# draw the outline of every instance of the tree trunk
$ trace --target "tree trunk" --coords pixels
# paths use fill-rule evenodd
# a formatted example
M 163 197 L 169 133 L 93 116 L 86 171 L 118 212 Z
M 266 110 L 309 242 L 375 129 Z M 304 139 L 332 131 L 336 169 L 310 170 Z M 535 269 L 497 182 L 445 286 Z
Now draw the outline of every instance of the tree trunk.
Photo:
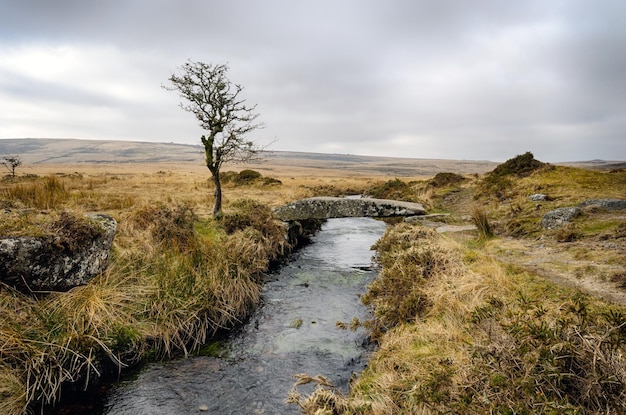
M 221 184 L 219 176 L 219 171 L 215 171 L 211 170 L 213 181 L 215 186 L 214 195 L 214 204 L 213 215 L 215 219 L 221 219 L 222 215 L 222 197 Z

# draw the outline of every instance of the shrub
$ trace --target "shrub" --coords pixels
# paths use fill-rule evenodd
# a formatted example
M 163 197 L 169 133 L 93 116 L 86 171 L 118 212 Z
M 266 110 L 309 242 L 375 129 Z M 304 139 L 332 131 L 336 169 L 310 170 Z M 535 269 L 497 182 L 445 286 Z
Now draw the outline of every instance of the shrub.
M 501 200 L 505 199 L 514 195 L 511 191 L 513 184 L 511 177 L 524 177 L 528 176 L 535 171 L 547 165 L 535 159 L 531 152 L 527 152 L 508 160 L 504 163 L 499 165 L 491 172 L 487 174 L 479 185 L 479 192 L 477 196 L 482 195 L 492 195 Z
M 247 170 L 242 170 L 238 175 L 237 180 L 238 184 L 243 184 L 252 182 L 262 177 L 261 173 L 258 172 L 253 170 Z
M 417 228 L 408 224 L 403 223 L 394 226 L 393 231 L 387 233 L 372 247 L 378 251 L 377 260 L 383 268 L 378 278 L 372 282 L 367 292 L 362 299 L 364 304 L 373 307 L 376 316 L 375 320 L 374 337 L 393 327 L 405 322 L 412 321 L 421 316 L 429 309 L 432 303 L 426 292 L 425 287 L 429 280 L 438 277 L 442 272 L 450 271 L 457 259 L 453 254 L 446 249 L 432 243 L 437 234 L 433 230 L 422 228 Z
M 458 174 L 454 173 L 445 172 L 441 172 L 436 174 L 433 178 L 428 181 L 429 186 L 437 188 L 454 185 L 457 185 L 467 180 L 464 177 Z
M 184 250 L 192 245 L 195 235 L 194 224 L 196 217 L 191 207 L 185 204 L 181 204 L 173 208 L 162 205 L 144 207 L 135 211 L 131 220 L 142 229 L 149 231 L 154 241 L 158 244 L 163 244 Z
M 287 253 L 291 248 L 286 240 L 285 229 L 282 223 L 274 218 L 272 211 L 269 207 L 253 200 L 249 199 L 243 199 L 232 204 L 233 212 L 227 212 L 224 216 L 221 222 L 227 234 L 233 234 L 233 233 L 251 228 L 259 232 L 260 238 L 259 242 L 266 248 L 269 256 L 274 259 Z
M 511 175 L 519 177 L 524 177 L 529 175 L 533 172 L 545 166 L 546 164 L 535 159 L 533 154 L 530 151 L 517 156 L 497 166 L 489 175 L 502 176 Z
M 237 186 L 241 186 L 252 185 L 258 183 L 265 185 L 279 185 L 283 183 L 279 180 L 271 177 L 263 177 L 259 172 L 252 170 L 246 169 L 238 173 L 232 171 L 224 172 L 220 173 L 220 178 L 223 183 L 231 183 Z
M 483 402 L 474 399 L 467 406 L 467 411 L 479 413 L 489 409 L 498 413 L 623 413 L 626 409 L 626 366 L 622 357 L 626 320 L 624 312 L 612 308 L 600 313 L 594 310 L 584 297 L 579 295 L 563 305 L 557 316 L 545 309 L 542 302 L 530 302 L 521 295 L 515 303 L 477 323 L 476 329 L 490 340 L 487 344 L 476 344 L 473 349 L 473 364 L 468 384 L 464 386 L 466 396 L 490 396 Z
M 367 191 L 367 195 L 376 198 L 385 199 L 402 200 L 411 201 L 411 189 L 409 185 L 401 180 L 396 178 L 396 179 L 388 181 L 380 185 L 375 186 Z

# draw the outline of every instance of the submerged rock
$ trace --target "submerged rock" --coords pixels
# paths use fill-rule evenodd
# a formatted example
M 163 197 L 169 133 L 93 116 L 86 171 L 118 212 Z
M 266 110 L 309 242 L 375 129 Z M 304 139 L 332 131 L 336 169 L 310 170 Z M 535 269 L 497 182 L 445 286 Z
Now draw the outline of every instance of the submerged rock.
M 56 235 L 37 237 L 7 237 L 0 239 L 0 281 L 23 292 L 46 291 L 65 291 L 79 285 L 83 285 L 105 270 L 108 264 L 110 249 L 117 227 L 115 219 L 107 215 L 96 214 L 85 216 L 83 223 L 77 224 L 75 220 L 71 226 L 60 230 Z

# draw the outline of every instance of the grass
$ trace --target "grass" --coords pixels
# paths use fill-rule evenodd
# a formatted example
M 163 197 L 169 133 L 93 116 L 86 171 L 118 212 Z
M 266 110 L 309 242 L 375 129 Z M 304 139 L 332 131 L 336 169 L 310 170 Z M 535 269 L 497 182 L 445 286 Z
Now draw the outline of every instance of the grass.
M 446 238 L 426 229 L 404 224 L 391 228 L 378 244 L 383 271 L 366 295 L 365 301 L 374 306 L 375 319 L 368 323 L 379 345 L 366 370 L 353 384 L 347 396 L 319 379 L 306 379 L 317 384 L 316 392 L 304 397 L 294 388 L 289 401 L 298 404 L 304 413 L 351 414 L 434 414 L 445 413 L 466 414 L 487 413 L 502 414 L 567 413 L 574 414 L 623 413 L 626 409 L 626 309 L 609 305 L 576 292 L 554 286 L 520 269 L 504 266 L 482 251 Z M 412 298 L 411 303 L 418 307 L 407 307 L 407 298 Z
M 119 180 L 117 175 L 93 178 L 87 176 L 58 174 L 53 176 L 31 177 L 4 184 L 0 191 L 5 209 L 0 226 L 3 236 L 32 235 L 87 234 L 91 229 L 81 225 L 81 215 L 86 207 L 114 215 L 118 223 L 111 264 L 107 271 L 87 285 L 37 298 L 28 297 L 5 286 L 0 291 L 0 413 L 10 415 L 25 414 L 34 403 L 45 405 L 57 402 L 67 384 L 86 389 L 98 378 L 117 375 L 123 369 L 145 359 L 156 359 L 198 351 L 217 331 L 230 328 L 239 323 L 259 301 L 261 273 L 267 269 L 270 260 L 288 251 L 282 224 L 272 218 L 268 207 L 257 202 L 229 200 L 224 223 L 196 213 L 203 210 L 209 189 L 178 176 L 137 174 Z M 171 189 L 180 189 L 176 199 L 165 196 Z M 57 198 L 57 189 L 63 189 L 63 198 Z
M 467 215 L 478 228 L 478 241 L 444 236 L 415 225 L 397 224 L 376 245 L 382 270 L 362 300 L 373 308 L 374 318 L 358 324 L 366 326 L 378 346 L 366 369 L 352 384 L 347 394 L 338 390 L 325 379 L 301 374 L 287 400 L 308 414 L 536 414 L 617 414 L 626 412 L 626 309 L 583 294 L 574 289 L 557 286 L 522 267 L 499 262 L 496 257 L 514 257 L 523 244 L 523 239 L 564 245 L 554 249 L 564 261 L 556 272 L 571 273 L 574 278 L 599 278 L 623 285 L 625 263 L 618 250 L 605 248 L 604 240 L 617 247 L 623 239 L 624 218 L 589 209 L 571 226 L 552 231 L 541 230 L 540 220 L 544 213 L 557 207 L 571 206 L 592 198 L 626 198 L 626 171 L 601 172 L 535 163 L 528 154 L 511 160 L 485 181 L 487 176 L 433 186 L 435 180 L 408 185 L 393 184 L 393 188 L 413 193 L 401 197 L 424 197 L 423 204 L 457 216 Z M 298 389 L 300 384 L 316 384 L 315 392 L 304 396 Z M 529 196 L 535 193 L 548 194 L 548 200 L 540 203 L 530 201 Z M 515 236 L 519 240 L 499 239 L 495 235 Z
M 113 375 L 138 361 L 199 352 L 215 332 L 239 323 L 255 304 L 260 292 L 260 275 L 272 258 L 288 252 L 280 224 L 272 220 L 271 208 L 296 199 L 319 195 L 341 195 L 379 191 L 381 195 L 422 202 L 428 209 L 453 213 L 450 222 L 467 220 L 476 206 L 476 225 L 489 226 L 496 237 L 461 243 L 415 225 L 397 224 L 376 244 L 383 271 L 363 298 L 374 310 L 375 318 L 367 322 L 351 321 L 350 328 L 366 324 L 378 346 L 366 370 L 353 384 L 349 394 L 339 393 L 324 377 L 299 375 L 299 384 L 318 384 L 316 393 L 303 397 L 295 387 L 288 399 L 307 413 L 385 414 L 390 413 L 618 413 L 624 410 L 624 310 L 555 286 L 519 267 L 503 265 L 494 259 L 497 252 L 514 250 L 519 242 L 496 238 L 500 235 L 511 235 L 531 241 L 541 238 L 559 243 L 572 264 L 563 268 L 587 277 L 594 272 L 617 284 L 624 284 L 624 261 L 618 250 L 577 247 L 555 240 L 575 237 L 575 242 L 621 243 L 625 222 L 588 208 L 570 231 L 543 231 L 538 223 L 545 211 L 599 197 L 626 197 L 626 173 L 591 171 L 558 166 L 544 167 L 508 178 L 500 195 L 477 192 L 483 177 L 442 174 L 432 179 L 348 176 L 337 173 L 260 169 L 262 176 L 247 172 L 224 185 L 225 219 L 218 223 L 211 218 L 212 195 L 207 169 L 176 166 L 99 165 L 86 166 L 32 167 L 38 175 L 0 183 L 1 235 L 25 235 L 49 232 L 63 211 L 79 215 L 92 210 L 112 215 L 119 222 L 110 268 L 88 285 L 35 300 L 2 286 L 0 290 L 0 414 L 22 415 L 33 402 L 54 403 L 67 382 L 86 388 L 96 377 Z M 527 198 L 532 193 L 546 193 L 551 200 L 537 204 Z M 593 269 L 575 261 L 597 260 Z M 274 178 L 270 186 L 263 178 Z

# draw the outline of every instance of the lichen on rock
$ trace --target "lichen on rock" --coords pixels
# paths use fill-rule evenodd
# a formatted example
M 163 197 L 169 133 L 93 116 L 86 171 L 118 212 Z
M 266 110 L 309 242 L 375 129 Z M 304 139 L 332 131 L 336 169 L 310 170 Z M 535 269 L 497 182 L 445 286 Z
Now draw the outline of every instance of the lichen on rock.
M 78 216 L 64 212 L 50 224 L 50 235 L 40 236 L 8 236 L 0 239 L 0 281 L 23 292 L 65 291 L 79 285 L 83 285 L 105 270 L 108 264 L 110 249 L 117 227 L 115 219 L 107 215 L 97 214 Z

